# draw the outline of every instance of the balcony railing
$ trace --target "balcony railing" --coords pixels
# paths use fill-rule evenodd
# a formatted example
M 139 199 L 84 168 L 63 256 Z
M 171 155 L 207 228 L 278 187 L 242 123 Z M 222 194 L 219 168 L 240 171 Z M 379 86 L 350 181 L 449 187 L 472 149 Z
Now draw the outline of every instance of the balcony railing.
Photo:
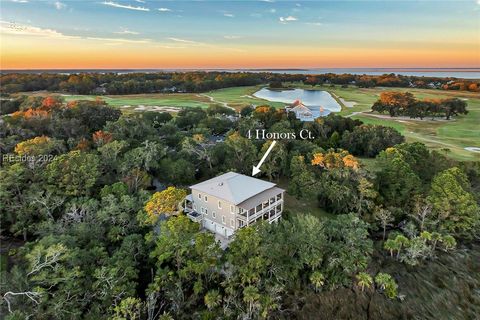
M 199 213 L 195 211 L 190 211 L 192 212 L 187 212 L 187 216 L 194 222 L 200 223 L 202 220 L 203 219 L 202 214 Z
M 256 219 L 266 213 L 269 213 L 270 216 L 270 210 L 274 210 L 274 215 L 276 215 L 280 212 L 282 211 L 283 205 L 283 199 L 282 199 L 269 203 L 266 207 L 262 206 L 265 204 L 262 204 L 248 211 L 248 222 L 252 222 L 251 221 Z M 237 217 L 241 219 L 242 220 L 247 221 L 247 211 L 243 212 L 245 213 L 240 213 Z M 277 209 L 277 206 L 281 206 L 280 209 Z M 261 208 L 262 209 L 257 208 L 260 206 Z

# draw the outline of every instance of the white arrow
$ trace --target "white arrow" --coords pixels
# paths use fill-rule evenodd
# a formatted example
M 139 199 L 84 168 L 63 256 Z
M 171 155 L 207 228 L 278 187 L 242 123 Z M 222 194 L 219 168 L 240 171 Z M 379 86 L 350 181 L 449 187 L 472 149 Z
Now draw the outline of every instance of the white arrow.
M 276 141 L 274 140 L 269 147 L 266 152 L 261 159 L 257 166 L 253 166 L 252 175 L 253 176 L 254 176 L 260 172 L 261 172 L 260 168 L 263 163 L 270 152 L 276 143 Z

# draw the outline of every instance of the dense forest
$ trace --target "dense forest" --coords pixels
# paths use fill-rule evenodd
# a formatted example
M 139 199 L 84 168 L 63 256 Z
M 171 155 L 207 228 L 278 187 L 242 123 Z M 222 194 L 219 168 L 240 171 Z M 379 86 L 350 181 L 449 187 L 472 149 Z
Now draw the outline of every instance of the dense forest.
M 453 78 L 407 76 L 393 74 L 386 74 L 377 76 L 369 75 L 339 74 L 330 73 L 318 75 L 284 74 L 265 72 L 197 72 L 166 72 L 144 73 L 116 73 L 112 72 L 98 73 L 74 73 L 70 74 L 54 73 L 2 73 L 0 77 L 0 93 L 12 93 L 43 90 L 79 94 L 110 94 L 108 95 L 171 92 L 202 92 L 222 88 L 240 86 L 246 86 L 269 83 L 274 87 L 281 86 L 281 82 L 302 82 L 311 86 L 328 84 L 349 85 L 355 85 L 359 87 L 398 87 L 431 88 L 446 90 L 465 90 L 476 92 L 480 90 L 480 82 L 476 80 L 469 80 Z
M 389 91 L 380 93 L 380 98 L 376 101 L 372 107 L 372 111 L 383 113 L 384 112 L 388 112 L 391 117 L 398 116 L 407 116 L 411 118 L 418 118 L 422 119 L 426 117 L 445 117 L 447 121 L 453 116 L 461 114 L 468 114 L 466 101 L 458 98 L 438 99 L 429 99 L 417 100 L 410 92 L 387 92 Z
M 227 116 L 232 110 L 218 106 L 207 109 L 185 108 L 176 115 L 152 112 L 124 114 L 100 100 L 64 102 L 58 95 L 44 98 L 27 98 L 18 105 L 17 111 L 0 119 L 0 145 L 2 157 L 0 172 L 0 206 L 2 241 L 1 312 L 8 319 L 309 319 L 308 314 L 336 314 L 324 308 L 335 305 L 331 298 L 340 293 L 350 306 L 369 305 L 356 314 L 361 319 L 436 318 L 418 309 L 408 309 L 409 294 L 396 270 L 403 268 L 414 274 L 440 261 L 467 259 L 454 255 L 477 245 L 480 235 L 480 163 L 456 162 L 420 143 L 406 143 L 404 137 L 393 128 L 368 124 L 333 114 L 310 122 L 301 122 L 283 110 L 265 106 L 244 108 L 236 122 Z M 279 141 L 262 168 L 262 178 L 274 181 L 287 181 L 289 194 L 301 201 L 313 201 L 329 214 L 329 218 L 285 211 L 281 222 L 270 225 L 261 223 L 239 230 L 227 250 L 220 249 L 212 234 L 204 232 L 177 209 L 177 204 L 186 193 L 187 186 L 230 170 L 247 174 L 272 142 L 246 139 L 248 130 L 260 128 L 273 132 L 297 132 L 302 129 L 309 129 L 316 139 Z M 54 90 L 87 93 L 104 82 L 108 93 L 113 93 L 117 84 L 151 83 L 158 90 L 173 85 L 194 91 L 228 85 L 253 84 L 269 80 L 267 74 L 163 74 L 95 75 L 10 75 L 2 77 L 2 86 L 9 91 Z M 472 298 L 469 304 L 447 310 L 446 318 L 473 319 L 480 311 L 474 278 L 462 292 Z M 197 76 L 205 82 L 205 77 L 214 77 L 203 89 L 197 88 Z M 374 310 L 379 303 L 389 305 L 384 311 Z M 382 268 L 378 261 L 385 261 L 396 267 Z M 125 89 L 129 93 L 148 89 Z

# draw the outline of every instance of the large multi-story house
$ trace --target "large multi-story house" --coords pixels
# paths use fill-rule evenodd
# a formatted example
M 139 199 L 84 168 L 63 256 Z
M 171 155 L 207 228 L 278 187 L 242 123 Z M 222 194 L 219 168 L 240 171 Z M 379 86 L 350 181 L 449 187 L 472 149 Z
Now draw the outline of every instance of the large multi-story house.
M 201 224 L 206 229 L 227 238 L 233 235 L 237 229 L 250 225 L 260 219 L 266 220 L 271 223 L 277 221 L 281 216 L 283 209 L 283 200 L 285 190 L 279 188 L 273 183 L 265 181 L 248 176 L 232 172 L 229 172 L 190 187 L 192 193 L 185 198 L 184 206 L 184 211 L 190 219 Z

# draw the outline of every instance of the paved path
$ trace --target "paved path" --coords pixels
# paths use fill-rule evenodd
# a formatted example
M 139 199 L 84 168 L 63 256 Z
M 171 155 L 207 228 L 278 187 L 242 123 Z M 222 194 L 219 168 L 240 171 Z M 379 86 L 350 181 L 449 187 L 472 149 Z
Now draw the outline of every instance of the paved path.
M 222 102 L 214 99 L 213 97 L 206 94 L 198 94 L 196 95 L 200 97 L 202 96 L 207 98 L 212 102 L 220 104 L 225 107 L 230 109 L 235 110 L 234 108 L 229 106 L 226 102 Z

